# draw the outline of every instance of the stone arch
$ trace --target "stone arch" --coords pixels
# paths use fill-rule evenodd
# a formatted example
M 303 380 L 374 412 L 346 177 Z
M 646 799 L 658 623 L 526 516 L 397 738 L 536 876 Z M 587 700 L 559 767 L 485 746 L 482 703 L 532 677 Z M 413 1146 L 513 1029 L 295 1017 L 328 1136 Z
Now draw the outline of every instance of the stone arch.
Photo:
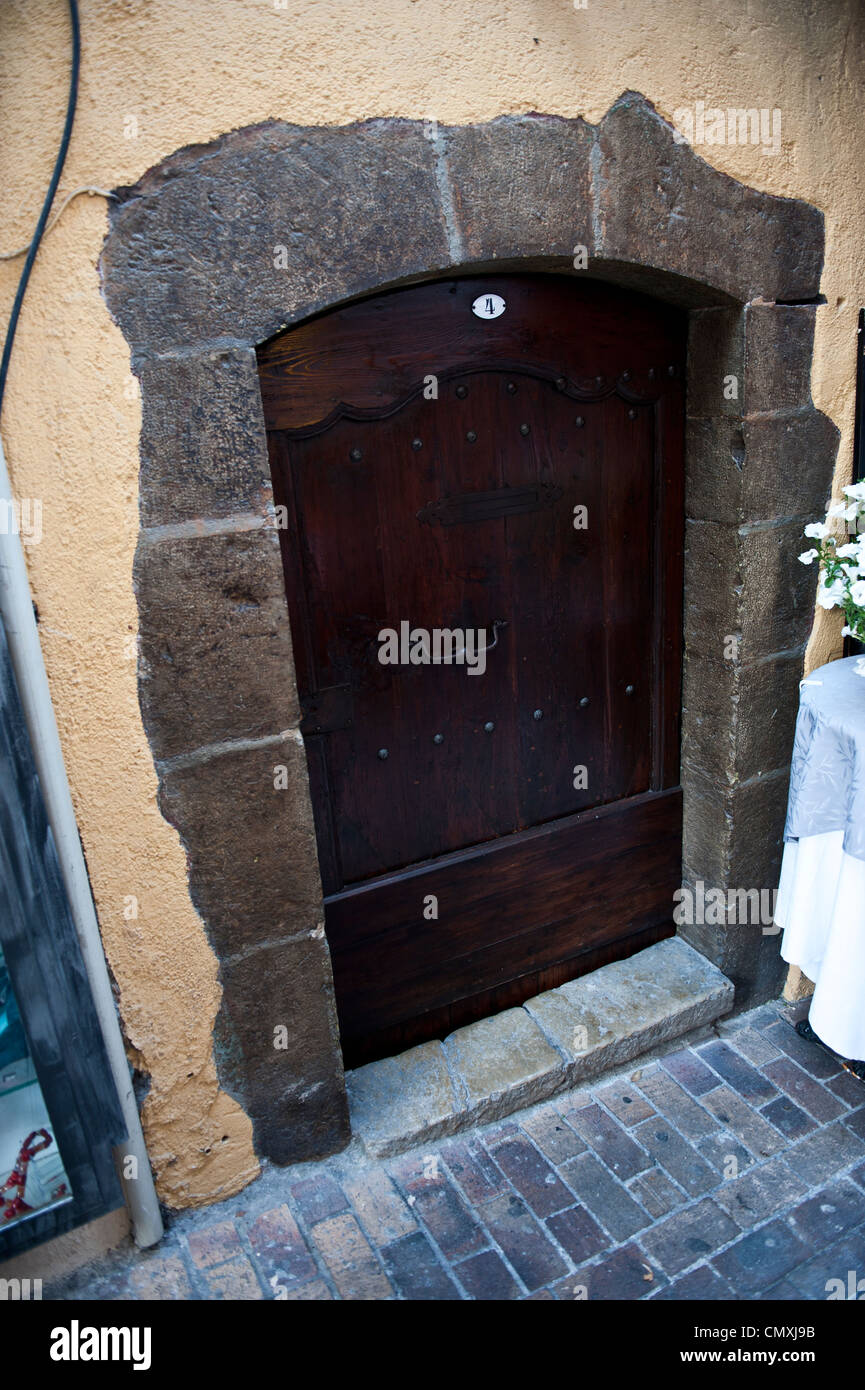
M 687 447 L 685 665 L 682 753 L 685 879 L 720 886 L 772 887 L 776 881 L 799 677 L 813 610 L 814 576 L 795 561 L 801 525 L 822 510 L 830 488 L 838 431 L 810 402 L 810 365 L 823 250 L 823 215 L 805 202 L 760 193 L 710 168 L 638 94 L 626 93 L 595 127 L 578 119 L 529 114 L 463 127 L 381 119 L 339 128 L 270 123 L 233 132 L 206 146 L 180 150 L 118 195 L 100 265 L 106 302 L 128 341 L 142 392 L 140 522 L 134 577 L 140 616 L 139 700 L 159 779 L 161 809 L 186 845 L 192 896 L 220 962 L 223 997 L 215 1045 L 221 1082 L 252 1115 L 258 1152 L 280 1163 L 320 1156 L 347 1142 L 349 1123 L 296 692 L 287 676 L 293 666 L 256 365 L 256 347 L 280 330 L 355 297 L 442 274 L 513 268 L 586 273 L 676 302 L 691 311 Z M 740 1003 L 767 997 L 781 981 L 777 944 L 752 927 L 695 926 L 684 933 L 734 980 Z M 588 250 L 589 272 L 572 270 L 576 246 Z M 273 1048 L 273 1027 L 287 1024 L 287 1048 Z M 287 768 L 288 792 L 274 788 L 274 766 Z M 738 641 L 738 660 L 724 658 L 722 638 Z M 736 377 L 737 395 L 724 396 L 723 378 Z

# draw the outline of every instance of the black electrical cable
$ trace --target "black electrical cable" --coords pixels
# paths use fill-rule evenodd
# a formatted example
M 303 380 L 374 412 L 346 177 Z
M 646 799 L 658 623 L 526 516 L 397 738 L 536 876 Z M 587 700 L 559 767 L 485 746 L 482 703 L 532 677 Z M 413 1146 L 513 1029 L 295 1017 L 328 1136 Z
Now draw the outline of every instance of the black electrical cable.
M 69 145 L 76 108 L 80 65 L 80 30 L 77 0 L 68 0 L 72 33 L 72 55 L 68 101 L 64 129 L 52 176 L 21 274 L 11 312 L 0 363 L 0 412 L 2 407 L 10 358 L 20 311 L 34 261 L 39 248 L 63 169 Z

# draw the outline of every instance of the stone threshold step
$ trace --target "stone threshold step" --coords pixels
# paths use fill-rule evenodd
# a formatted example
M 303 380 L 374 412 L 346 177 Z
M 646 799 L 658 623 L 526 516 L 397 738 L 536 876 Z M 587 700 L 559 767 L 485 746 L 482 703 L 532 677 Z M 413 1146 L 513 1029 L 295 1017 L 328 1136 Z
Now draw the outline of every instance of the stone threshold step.
M 733 1009 L 734 985 L 709 960 L 676 936 L 496 1015 L 455 1031 L 443 1041 L 423 1044 L 394 1057 L 364 1065 L 346 1074 L 353 1132 L 370 1156 L 381 1158 L 507 1115 L 627 1062 L 658 1045 L 710 1023 Z

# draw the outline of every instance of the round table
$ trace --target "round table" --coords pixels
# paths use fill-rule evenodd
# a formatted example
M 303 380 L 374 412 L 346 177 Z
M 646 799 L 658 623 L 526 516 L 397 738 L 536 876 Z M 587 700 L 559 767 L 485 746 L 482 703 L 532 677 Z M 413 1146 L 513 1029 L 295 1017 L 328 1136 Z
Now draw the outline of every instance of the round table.
M 783 860 L 774 920 L 784 930 L 781 953 L 786 961 L 797 966 L 816 984 L 808 1021 L 821 1040 L 846 1059 L 865 1060 L 865 677 L 856 674 L 857 657 L 852 657 L 821 666 L 801 682 L 800 703 L 792 761 Z

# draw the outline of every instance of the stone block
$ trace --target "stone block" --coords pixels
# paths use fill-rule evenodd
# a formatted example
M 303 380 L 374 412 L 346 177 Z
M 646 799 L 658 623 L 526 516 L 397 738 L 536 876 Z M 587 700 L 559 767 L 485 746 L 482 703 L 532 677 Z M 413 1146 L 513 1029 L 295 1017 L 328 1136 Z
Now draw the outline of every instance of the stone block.
M 341 127 L 299 127 L 279 122 L 230 132 L 208 146 L 183 149 L 146 174 L 133 188 L 120 188 L 101 262 L 106 300 L 135 353 L 150 354 L 225 337 L 251 345 L 264 340 L 286 324 L 358 294 L 449 264 L 447 236 L 436 187 L 435 152 L 420 121 L 378 119 Z
M 651 1038 L 645 1042 L 641 1050 L 711 1022 L 731 1009 L 734 994 L 730 983 L 714 966 L 679 937 L 672 937 L 657 943 L 629 958 L 606 966 L 594 976 L 597 984 L 629 1007 Z
M 146 527 L 247 513 L 264 514 L 273 495 L 255 350 L 250 347 L 227 347 L 189 356 L 185 355 L 145 362 L 139 369 L 142 398 L 139 490 L 141 523 Z
M 482 125 L 443 128 L 455 219 L 467 261 L 481 262 L 538 257 L 565 257 L 570 269 L 576 244 L 585 246 L 590 256 L 594 249 L 592 230 L 591 154 L 594 130 L 582 120 L 530 115 L 502 117 Z
M 629 91 L 613 104 L 599 125 L 599 253 L 606 258 L 655 266 L 702 283 L 709 278 L 716 289 L 743 303 L 756 298 L 794 300 L 813 299 L 818 293 L 823 257 L 823 214 L 807 203 L 760 193 L 723 174 L 695 154 L 689 144 L 676 142 L 673 129 L 642 95 Z
M 743 413 L 744 381 L 744 317 L 741 308 L 714 307 L 694 311 L 689 320 L 688 347 L 687 410 L 688 417 L 721 417 L 730 420 L 740 420 Z
M 433 1138 L 505 1116 L 524 1105 L 546 1098 L 582 1077 L 628 1061 L 660 1042 L 715 1020 L 732 1006 L 732 986 L 711 963 L 678 938 L 673 938 L 528 1001 L 521 1009 L 512 1009 L 456 1031 L 442 1045 L 430 1042 L 396 1057 L 364 1066 L 347 1075 L 353 1129 L 373 1156 L 391 1155 Z
M 711 521 L 730 526 L 789 518 L 799 522 L 800 533 L 808 519 L 823 520 L 829 497 L 840 432 L 829 418 L 809 405 L 800 409 L 736 420 L 717 418 L 688 418 L 686 429 L 686 515 L 694 521 Z M 796 544 L 797 555 L 808 543 Z
M 747 417 L 743 423 L 745 453 L 743 477 L 742 521 L 787 517 L 822 520 L 829 500 L 840 432 L 830 418 L 810 405 L 801 409 L 757 418 Z M 795 546 L 797 556 L 807 543 Z
M 804 658 L 804 647 L 792 653 L 769 657 L 749 664 L 713 658 L 698 652 L 687 652 L 683 667 L 683 706 L 690 716 L 683 720 L 682 765 L 685 778 L 692 771 L 722 792 L 730 786 L 789 764 L 799 704 L 799 688 Z
M 220 974 L 224 994 L 215 1032 L 215 1055 L 222 1085 L 243 1105 L 253 1120 L 256 1150 L 280 1165 L 321 1157 L 343 1148 L 350 1135 L 328 952 L 322 933 L 301 940 L 283 943 L 222 961 Z
M 742 659 L 746 662 L 771 653 L 791 650 L 806 644 L 812 627 L 816 589 L 816 569 L 800 564 L 798 557 L 803 548 L 802 521 L 798 518 L 785 523 L 747 524 L 740 529 Z
M 191 895 L 216 950 L 222 955 L 235 954 L 248 947 L 311 931 L 324 919 L 304 752 L 299 735 L 270 743 L 214 754 L 163 770 L 158 801 L 164 817 L 178 830 L 188 854 Z M 274 788 L 274 768 L 286 769 L 287 788 Z
M 466 1105 L 453 1082 L 442 1045 L 437 1042 L 429 1042 L 397 1056 L 368 1064 L 346 1074 L 353 1133 L 361 1139 L 367 1152 L 376 1157 L 387 1157 L 404 1149 L 455 1131 L 457 1118 Z
M 729 814 L 729 791 L 695 769 L 692 760 L 682 767 L 683 803 L 683 881 L 692 886 L 701 878 L 708 886 L 721 886 L 726 884 L 729 871 L 729 840 L 731 829 Z M 717 963 L 717 957 L 699 944 L 698 949 Z M 694 936 L 680 927 L 679 935 L 693 942 Z
M 449 1064 L 465 1088 L 467 1108 L 472 1111 L 475 1123 L 492 1120 L 513 1112 L 516 1108 L 545 1098 L 565 1084 L 565 1075 L 561 1058 L 550 1044 L 537 1024 L 524 1009 L 510 1009 L 457 1030 L 446 1039 L 445 1046 Z
M 246 531 L 151 541 L 144 532 L 137 551 L 134 578 L 140 613 L 139 693 L 145 726 L 156 758 L 168 758 L 227 740 L 269 736 L 299 724 L 300 716 L 277 531 L 269 527 Z
M 745 445 L 742 419 L 717 415 L 705 418 L 689 416 L 686 421 L 685 463 L 686 470 L 685 497 L 685 516 L 692 521 L 713 521 L 732 527 L 741 523 L 743 507 L 743 473 L 745 462 Z
M 749 304 L 745 311 L 745 386 L 744 397 L 745 413 L 775 411 L 811 405 L 810 384 L 816 305 L 788 305 Z
M 717 659 L 721 657 L 728 637 L 738 635 L 741 627 L 741 599 L 743 586 L 741 546 L 737 528 L 688 519 L 686 523 L 684 553 L 685 587 L 684 622 L 686 652 L 697 651 Z
M 745 661 L 803 646 L 808 638 L 813 620 L 816 579 L 814 568 L 802 565 L 797 558 L 802 549 L 802 519 L 783 522 L 746 523 L 738 528 L 688 519 L 685 534 L 685 647 L 718 659 L 729 635 L 741 635 L 740 656 Z
M 735 788 L 731 794 L 731 812 L 733 823 L 730 841 L 730 857 L 729 884 L 735 888 L 777 888 L 783 845 L 783 833 L 786 816 L 789 768 L 785 766 L 777 772 L 755 777 Z

